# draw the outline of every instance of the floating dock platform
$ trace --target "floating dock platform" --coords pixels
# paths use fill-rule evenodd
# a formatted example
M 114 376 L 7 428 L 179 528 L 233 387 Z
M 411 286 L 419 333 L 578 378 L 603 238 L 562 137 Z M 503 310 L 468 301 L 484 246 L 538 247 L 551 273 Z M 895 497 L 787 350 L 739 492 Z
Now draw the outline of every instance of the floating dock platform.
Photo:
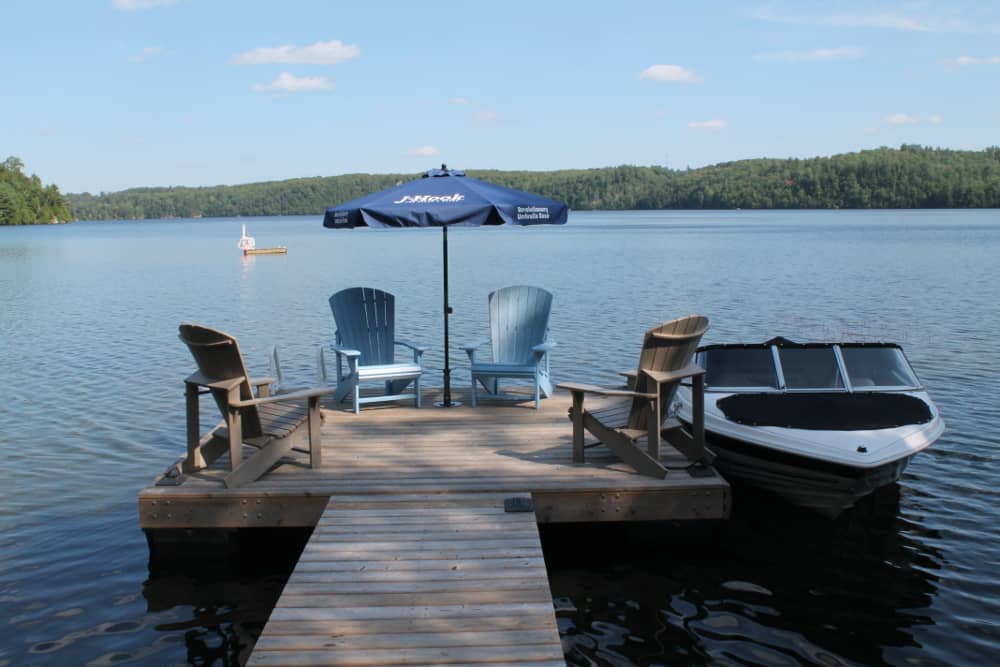
M 262 248 L 256 248 L 244 249 L 244 255 L 262 255 L 283 254 L 287 254 L 287 248 L 279 246 L 280 247 Z
M 221 482 L 228 456 L 172 485 L 151 484 L 138 493 L 140 526 L 152 535 L 163 529 L 225 529 L 259 527 L 310 527 L 314 531 L 251 657 L 250 665 L 362 665 L 472 663 L 563 665 L 536 523 L 726 519 L 730 511 L 730 486 L 714 470 L 695 476 L 686 471 L 687 459 L 664 443 L 661 461 L 670 471 L 664 480 L 641 476 L 601 446 L 587 448 L 586 463 L 572 463 L 572 424 L 567 417 L 570 395 L 559 391 L 534 411 L 533 401 L 416 409 L 404 403 L 367 407 L 355 416 L 347 407 L 324 410 L 322 468 L 310 470 L 306 454 L 292 456 L 253 483 L 229 490 Z

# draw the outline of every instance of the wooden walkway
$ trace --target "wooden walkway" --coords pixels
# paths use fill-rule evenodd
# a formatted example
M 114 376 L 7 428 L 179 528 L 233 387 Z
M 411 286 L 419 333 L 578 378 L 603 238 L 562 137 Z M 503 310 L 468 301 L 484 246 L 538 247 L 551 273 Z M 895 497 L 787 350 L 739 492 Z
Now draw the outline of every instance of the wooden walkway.
M 332 499 L 318 524 L 253 651 L 248 665 L 287 666 L 323 665 L 344 666 L 462 664 L 502 665 L 519 664 L 562 666 L 564 662 L 534 513 L 505 513 L 503 495 L 458 495 L 407 499 Z

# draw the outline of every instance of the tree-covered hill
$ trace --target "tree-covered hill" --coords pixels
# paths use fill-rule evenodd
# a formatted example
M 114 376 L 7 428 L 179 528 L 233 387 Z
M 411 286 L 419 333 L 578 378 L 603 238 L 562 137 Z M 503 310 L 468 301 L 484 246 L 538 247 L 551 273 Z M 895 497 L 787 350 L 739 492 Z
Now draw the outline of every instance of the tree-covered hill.
M 70 219 L 71 215 L 69 206 L 55 185 L 44 186 L 37 175 L 28 176 L 23 173 L 23 162 L 18 158 L 12 156 L 0 163 L 0 225 L 14 225 L 64 222 Z
M 674 170 L 662 167 L 624 166 L 594 169 L 541 172 L 468 170 L 469 175 L 566 201 L 574 210 L 592 209 L 871 208 L 969 208 L 1000 207 L 1000 146 L 980 151 L 957 151 L 904 145 L 897 149 L 885 148 L 811 159 L 756 159 L 724 163 L 698 169 Z M 327 207 L 392 185 L 402 179 L 416 178 L 417 174 L 354 174 L 228 186 L 205 187 L 142 188 L 98 195 L 67 194 L 74 216 L 80 219 L 113 219 L 321 214 Z

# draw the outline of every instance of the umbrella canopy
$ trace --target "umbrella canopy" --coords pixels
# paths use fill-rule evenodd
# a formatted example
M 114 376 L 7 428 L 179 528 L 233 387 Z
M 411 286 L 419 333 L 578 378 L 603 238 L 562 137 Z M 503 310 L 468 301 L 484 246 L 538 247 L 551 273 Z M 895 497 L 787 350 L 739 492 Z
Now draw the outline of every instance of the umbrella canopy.
M 450 170 L 443 164 L 441 169 L 428 171 L 420 178 L 328 208 L 323 223 L 327 228 L 384 227 L 420 227 L 441 226 L 443 235 L 444 322 L 444 351 L 445 357 L 443 406 L 456 405 L 451 401 L 448 327 L 448 316 L 452 311 L 448 299 L 447 227 L 453 226 L 565 224 L 569 209 L 564 203 L 534 194 L 508 188 L 467 176 L 463 171 Z
M 355 199 L 327 209 L 323 225 L 330 228 L 376 227 L 451 226 L 562 224 L 566 223 L 568 208 L 564 203 L 537 195 L 508 188 L 467 176 L 460 170 L 443 169 L 428 171 L 423 178 L 406 182 L 391 188 Z

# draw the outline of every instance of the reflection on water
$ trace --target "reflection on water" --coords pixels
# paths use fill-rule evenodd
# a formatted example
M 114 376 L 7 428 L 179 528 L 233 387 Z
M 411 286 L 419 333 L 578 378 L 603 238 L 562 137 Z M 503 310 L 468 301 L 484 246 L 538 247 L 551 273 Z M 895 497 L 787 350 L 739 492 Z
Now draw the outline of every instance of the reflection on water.
M 478 340 L 488 328 L 487 294 L 503 284 L 538 284 L 553 292 L 553 372 L 559 381 L 612 382 L 632 363 L 644 327 L 680 314 L 705 312 L 713 323 L 704 342 L 761 341 L 776 335 L 813 340 L 846 337 L 903 341 L 908 357 L 949 424 L 944 437 L 910 464 L 894 496 L 862 506 L 831 523 L 740 489 L 732 522 L 695 530 L 691 527 L 547 529 L 545 544 L 566 652 L 573 664 L 805 664 L 980 665 L 1000 653 L 1000 479 L 995 465 L 1000 405 L 996 398 L 1000 320 L 996 259 L 1000 254 L 1000 214 L 996 211 L 770 212 L 575 212 L 565 227 L 457 229 L 449 234 L 454 382 L 469 382 L 460 343 Z M 270 345 L 279 344 L 290 383 L 312 382 L 317 345 L 331 343 L 334 329 L 326 299 L 340 287 L 373 284 L 396 294 L 398 325 L 413 342 L 426 344 L 430 386 L 441 383 L 440 234 L 437 230 L 325 231 L 317 217 L 297 218 L 99 223 L 0 229 L 0 383 L 7 391 L 0 407 L 0 666 L 238 664 L 245 658 L 295 560 L 265 558 L 262 545 L 247 545 L 219 561 L 168 568 L 150 556 L 136 516 L 136 492 L 184 452 L 183 378 L 191 369 L 190 355 L 175 338 L 180 321 L 200 322 L 237 334 L 252 373 L 265 373 Z M 288 255 L 243 257 L 235 247 L 243 221 L 288 249 Z
M 737 488 L 734 519 L 696 530 L 682 526 L 646 525 L 627 528 L 596 525 L 582 531 L 561 527 L 545 530 L 546 558 L 564 646 L 570 664 L 770 664 L 871 665 L 904 663 L 914 659 L 925 665 L 913 629 L 933 622 L 929 613 L 936 591 L 942 554 L 927 542 L 922 528 L 898 516 L 899 489 L 893 485 L 832 523 L 747 488 Z

